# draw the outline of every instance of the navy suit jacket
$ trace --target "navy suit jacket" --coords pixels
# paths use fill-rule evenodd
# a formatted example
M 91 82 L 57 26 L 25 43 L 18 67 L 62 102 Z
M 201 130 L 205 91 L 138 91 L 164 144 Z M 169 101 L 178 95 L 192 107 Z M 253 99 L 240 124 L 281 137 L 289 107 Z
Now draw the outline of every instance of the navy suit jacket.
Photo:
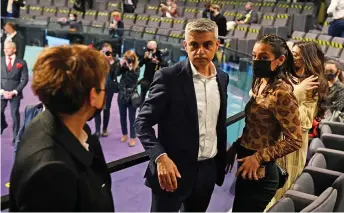
M 181 175 L 181 179 L 178 180 L 178 187 L 175 193 L 182 195 L 189 193 L 196 178 L 199 146 L 199 128 L 197 103 L 192 72 L 189 60 L 187 59 L 170 67 L 164 68 L 156 72 L 150 88 L 150 92 L 139 113 L 135 122 L 135 126 L 137 135 L 145 149 L 149 154 L 151 160 L 145 175 L 146 179 L 146 184 L 156 193 L 161 192 L 157 176 L 157 170 L 155 160 L 160 154 L 165 153 L 171 158 L 176 165 Z M 220 95 L 220 99 L 221 103 L 217 123 L 217 143 L 218 153 L 215 158 L 217 167 L 217 185 L 222 185 L 224 180 L 225 170 L 226 140 L 227 136 L 226 129 L 227 89 L 229 79 L 227 74 L 217 69 L 217 79 Z M 158 124 L 158 137 L 156 137 L 153 126 Z
M 19 146 L 20 141 L 27 125 L 36 117 L 36 115 L 43 111 L 43 105 L 41 102 L 40 104 L 34 105 L 28 105 L 25 109 L 24 117 L 24 121 L 23 125 L 20 129 L 15 139 L 14 149 L 15 153 L 17 153 Z

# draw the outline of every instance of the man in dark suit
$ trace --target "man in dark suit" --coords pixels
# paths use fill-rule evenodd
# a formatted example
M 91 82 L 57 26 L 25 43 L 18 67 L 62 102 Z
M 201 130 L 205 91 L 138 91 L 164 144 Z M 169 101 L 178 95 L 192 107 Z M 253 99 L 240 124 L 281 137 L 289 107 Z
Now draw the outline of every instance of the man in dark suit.
M 27 125 L 41 112 L 45 110 L 45 108 L 43 104 L 41 102 L 40 104 L 32 105 L 28 105 L 25 109 L 24 116 L 24 120 L 23 125 L 20 129 L 16 137 L 15 136 L 14 150 L 15 154 L 17 153 L 20 141 Z
M 4 27 L 6 33 L 6 37 L 4 37 L 4 41 L 2 42 L 10 41 L 14 42 L 16 45 L 16 56 L 18 59 L 22 59 L 24 58 L 25 48 L 25 42 L 24 38 L 20 33 L 16 31 L 16 25 L 12 22 L 7 22 Z
M 2 9 L 2 13 L 1 13 L 3 17 L 8 17 L 19 18 L 20 16 L 20 7 L 26 6 L 25 5 L 25 1 L 23 0 L 2 0 L 2 6 L 1 4 Z
M 20 58 L 16 57 L 16 44 L 10 41 L 6 41 L 4 47 L 5 57 L 2 57 L 1 66 L 1 87 L 0 91 L 1 97 L 1 123 L 6 124 L 4 112 L 9 100 L 10 104 L 11 112 L 13 123 L 13 138 L 15 138 L 19 130 L 20 124 L 20 112 L 19 114 L 20 101 L 23 97 L 22 91 L 28 82 L 28 70 L 26 62 Z
M 208 207 L 215 184 L 221 186 L 224 180 L 225 170 L 226 136 L 226 117 L 228 74 L 216 69 L 212 61 L 219 45 L 218 36 L 218 28 L 215 22 L 208 19 L 197 19 L 187 24 L 185 32 L 185 40 L 184 45 L 188 55 L 188 59 L 168 68 L 164 68 L 156 72 L 151 86 L 149 95 L 142 107 L 135 124 L 138 137 L 151 159 L 145 175 L 146 179 L 146 185 L 152 189 L 152 202 L 151 211 L 156 212 L 180 211 L 182 203 L 186 212 L 204 212 Z M 158 137 L 156 137 L 153 126 L 158 124 Z

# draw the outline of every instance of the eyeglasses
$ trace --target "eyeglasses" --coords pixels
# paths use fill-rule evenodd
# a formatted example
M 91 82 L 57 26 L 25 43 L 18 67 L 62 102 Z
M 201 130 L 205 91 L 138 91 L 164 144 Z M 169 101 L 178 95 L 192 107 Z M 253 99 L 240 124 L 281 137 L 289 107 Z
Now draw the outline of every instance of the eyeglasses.
M 103 53 L 107 56 L 112 56 L 113 52 L 109 51 L 107 51 Z

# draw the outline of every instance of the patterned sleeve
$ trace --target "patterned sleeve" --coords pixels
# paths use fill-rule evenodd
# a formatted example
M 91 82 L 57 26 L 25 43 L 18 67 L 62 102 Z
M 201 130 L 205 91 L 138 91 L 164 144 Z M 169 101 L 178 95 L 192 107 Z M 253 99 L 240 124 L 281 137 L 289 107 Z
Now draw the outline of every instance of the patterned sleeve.
M 273 145 L 257 151 L 255 154 L 259 162 L 268 162 L 282 157 L 299 149 L 302 145 L 301 127 L 300 116 L 297 102 L 295 98 L 290 91 L 286 90 L 278 90 L 274 97 L 273 106 L 271 107 L 273 115 L 280 125 L 283 137 Z

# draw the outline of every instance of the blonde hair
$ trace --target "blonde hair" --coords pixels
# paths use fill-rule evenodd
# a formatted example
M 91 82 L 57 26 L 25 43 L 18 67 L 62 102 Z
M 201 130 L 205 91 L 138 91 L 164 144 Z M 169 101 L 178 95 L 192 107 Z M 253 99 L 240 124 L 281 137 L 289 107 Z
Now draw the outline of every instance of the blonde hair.
M 134 60 L 133 66 L 133 70 L 135 71 L 139 64 L 139 62 L 138 58 L 136 54 L 133 50 L 129 50 L 125 52 L 123 56 L 123 58 L 128 57 L 133 58 Z
M 215 38 L 217 41 L 218 39 L 218 28 L 217 24 L 213 21 L 209 20 L 210 19 L 200 18 L 202 19 L 197 19 L 192 21 L 188 23 L 187 24 L 185 28 L 185 40 L 187 40 L 187 36 L 192 32 L 214 32 Z

